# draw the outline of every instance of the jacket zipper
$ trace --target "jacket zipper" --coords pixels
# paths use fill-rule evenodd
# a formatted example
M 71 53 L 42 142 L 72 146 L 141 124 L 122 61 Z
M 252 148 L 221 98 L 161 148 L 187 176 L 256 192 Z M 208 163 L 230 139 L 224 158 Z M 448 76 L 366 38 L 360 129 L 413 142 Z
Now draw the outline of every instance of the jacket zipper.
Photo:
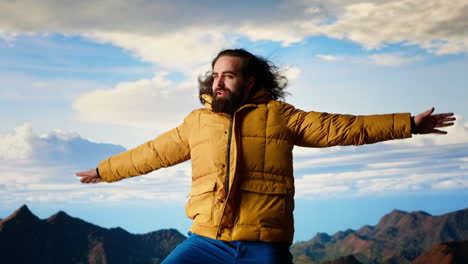
M 225 197 L 228 198 L 229 189 L 230 173 L 230 153 L 232 137 L 233 123 L 233 117 L 230 117 L 230 122 L 228 134 L 227 150 L 226 155 L 226 171 L 225 188 L 226 190 Z

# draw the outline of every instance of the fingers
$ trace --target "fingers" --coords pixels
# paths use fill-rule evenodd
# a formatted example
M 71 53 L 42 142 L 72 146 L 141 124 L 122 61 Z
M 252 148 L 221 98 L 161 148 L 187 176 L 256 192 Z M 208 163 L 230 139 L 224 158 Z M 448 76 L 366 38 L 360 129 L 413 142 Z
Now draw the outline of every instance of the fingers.
M 439 118 L 441 119 L 436 119 L 436 124 L 447 124 L 445 123 L 453 125 L 453 121 L 457 120 L 455 119 L 457 118 Z
M 92 177 L 85 177 L 87 176 L 83 177 L 80 180 L 81 183 L 97 183 L 102 182 L 104 181 L 100 178 Z
M 439 134 L 447 134 L 447 132 L 445 131 L 440 130 L 436 129 L 434 129 L 432 133 Z
M 85 176 L 83 176 L 80 180 L 80 182 L 85 183 L 89 183 L 90 182 L 92 178 Z
M 454 125 L 454 121 L 457 119 L 453 117 L 449 118 L 445 118 L 443 117 L 451 116 L 451 114 L 441 114 L 436 116 L 440 118 L 441 119 L 436 119 L 436 123 L 434 127 L 437 128 L 442 127 L 446 127 Z
M 454 125 L 454 123 L 452 122 L 448 123 L 441 123 L 434 126 L 436 127 L 445 127 Z
M 445 122 L 454 121 L 457 119 L 455 118 L 444 118 L 437 120 L 440 122 Z
M 438 118 L 441 118 L 450 117 L 454 115 L 454 113 L 442 113 L 438 114 L 433 115 Z
M 95 178 L 91 179 L 87 182 L 84 183 L 92 183 L 94 184 L 99 183 L 104 181 L 101 179 L 100 179 Z

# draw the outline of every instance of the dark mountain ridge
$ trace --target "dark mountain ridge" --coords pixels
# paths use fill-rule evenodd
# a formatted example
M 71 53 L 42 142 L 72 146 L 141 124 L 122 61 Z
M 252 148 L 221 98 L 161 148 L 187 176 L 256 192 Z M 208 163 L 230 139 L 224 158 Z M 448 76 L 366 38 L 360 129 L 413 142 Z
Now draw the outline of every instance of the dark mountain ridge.
M 186 238 L 176 230 L 172 229 L 153 232 L 141 235 L 134 235 L 121 228 L 106 229 L 92 224 L 77 218 L 72 217 L 61 210 L 47 219 L 41 220 L 36 216 L 24 205 L 8 217 L 0 221 L 0 263 L 99 263 L 103 264 L 112 263 L 160 263 L 173 249 Z
M 0 220 L 0 263 L 70 263 L 111 264 L 130 263 L 160 263 L 185 237 L 174 229 L 162 230 L 139 235 L 134 235 L 119 227 L 106 229 L 71 216 L 61 210 L 43 221 L 36 216 L 24 205 L 9 216 Z M 294 244 L 291 248 L 296 264 L 306 263 L 313 264 L 354 264 L 363 263 L 367 264 L 382 263 L 386 264 L 427 263 L 467 263 L 468 231 L 468 209 L 458 211 L 440 216 L 434 216 L 421 211 L 409 213 L 395 210 L 385 216 L 374 226 L 364 226 L 358 230 L 339 231 L 331 236 L 325 233 L 319 233 L 309 241 Z
M 291 250 L 297 259 L 296 263 L 319 263 L 323 261 L 335 259 L 342 256 L 354 255 L 359 262 L 366 263 L 391 263 L 400 264 L 409 263 L 423 253 L 439 243 L 468 240 L 468 208 L 439 216 L 433 216 L 425 212 L 420 211 L 408 213 L 400 210 L 394 210 L 381 218 L 376 226 L 365 226 L 356 231 L 352 230 L 341 231 L 331 236 L 324 233 L 319 233 L 311 240 L 294 244 Z

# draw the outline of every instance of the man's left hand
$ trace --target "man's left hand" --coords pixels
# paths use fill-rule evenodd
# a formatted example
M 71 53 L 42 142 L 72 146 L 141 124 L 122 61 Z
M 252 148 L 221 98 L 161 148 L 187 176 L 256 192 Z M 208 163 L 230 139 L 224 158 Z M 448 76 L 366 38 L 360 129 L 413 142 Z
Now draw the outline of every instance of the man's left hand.
M 420 114 L 414 117 L 414 121 L 416 125 L 416 129 L 418 134 L 427 134 L 431 133 L 440 134 L 447 134 L 447 132 L 436 128 L 451 126 L 455 123 L 451 122 L 456 120 L 453 113 L 432 114 L 436 108 L 432 107 L 432 108 L 423 113 Z

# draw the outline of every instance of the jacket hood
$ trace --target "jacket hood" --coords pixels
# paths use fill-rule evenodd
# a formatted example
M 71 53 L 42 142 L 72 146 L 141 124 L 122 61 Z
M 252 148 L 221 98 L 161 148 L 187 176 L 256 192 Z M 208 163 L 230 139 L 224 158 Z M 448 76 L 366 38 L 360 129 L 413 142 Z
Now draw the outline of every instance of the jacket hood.
M 255 92 L 253 96 L 249 98 L 245 104 L 256 104 L 267 103 L 272 100 L 272 96 L 264 89 L 262 88 Z M 212 110 L 212 106 L 211 108 L 213 98 L 212 95 L 206 94 L 202 94 L 201 96 L 204 101 L 204 105 L 206 109 Z

